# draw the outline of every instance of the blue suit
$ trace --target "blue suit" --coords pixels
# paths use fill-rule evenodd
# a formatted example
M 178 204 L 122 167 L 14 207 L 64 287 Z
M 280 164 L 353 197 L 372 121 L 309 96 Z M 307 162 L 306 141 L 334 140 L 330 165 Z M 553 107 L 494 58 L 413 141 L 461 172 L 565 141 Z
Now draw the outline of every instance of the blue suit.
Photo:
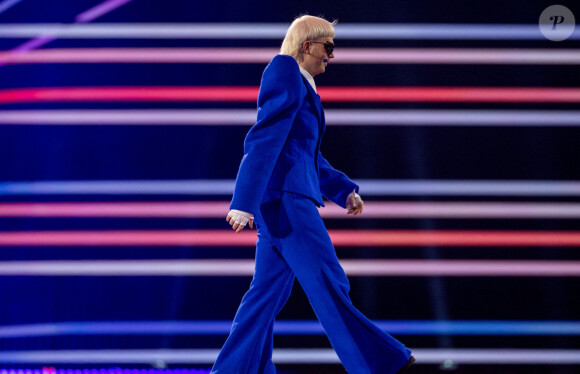
M 296 60 L 292 56 L 278 55 L 268 65 L 263 74 L 258 100 L 258 121 L 248 132 L 244 145 L 244 151 L 230 208 L 254 213 L 258 234 L 255 271 L 250 288 L 243 298 L 235 318 L 230 335 L 220 353 L 212 370 L 212 374 L 272 374 L 276 372 L 272 360 L 274 319 L 289 297 L 295 277 L 298 279 L 341 362 L 349 374 L 394 374 L 409 360 L 410 351 L 398 341 L 378 328 L 353 306 L 349 296 L 349 282 L 339 263 L 327 231 L 316 207 L 323 205 L 322 195 L 344 208 L 348 194 L 359 187 L 344 174 L 332 168 L 320 152 L 321 139 L 325 129 L 325 120 L 320 98 L 301 74 Z

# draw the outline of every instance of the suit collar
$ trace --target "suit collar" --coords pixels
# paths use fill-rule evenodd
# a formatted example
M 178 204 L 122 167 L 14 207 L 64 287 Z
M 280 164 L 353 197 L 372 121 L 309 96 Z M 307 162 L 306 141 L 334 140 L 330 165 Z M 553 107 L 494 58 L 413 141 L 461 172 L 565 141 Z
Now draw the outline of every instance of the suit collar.
M 319 119 L 320 119 L 322 111 L 322 107 L 320 97 L 314 90 L 306 78 L 306 77 L 302 76 L 303 81 L 315 107 L 318 113 L 318 115 Z
M 314 79 L 310 73 L 305 69 L 303 67 L 299 66 L 300 71 L 302 75 L 308 82 L 314 90 L 317 93 L 316 86 Z
M 303 81 L 306 88 L 310 97 L 311 101 L 314 105 L 313 105 L 316 109 L 319 126 L 320 134 L 324 133 L 325 129 L 325 120 L 324 113 L 321 102 L 320 97 L 314 90 L 307 80 L 306 77 L 302 76 Z

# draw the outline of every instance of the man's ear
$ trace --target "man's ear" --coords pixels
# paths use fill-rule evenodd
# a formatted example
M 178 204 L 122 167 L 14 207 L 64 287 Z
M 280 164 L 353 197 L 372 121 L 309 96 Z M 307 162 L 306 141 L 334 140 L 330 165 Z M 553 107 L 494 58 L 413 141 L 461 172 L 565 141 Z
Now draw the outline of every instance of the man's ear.
M 302 45 L 302 52 L 306 54 L 310 54 L 309 48 L 311 44 L 309 41 L 305 41 Z

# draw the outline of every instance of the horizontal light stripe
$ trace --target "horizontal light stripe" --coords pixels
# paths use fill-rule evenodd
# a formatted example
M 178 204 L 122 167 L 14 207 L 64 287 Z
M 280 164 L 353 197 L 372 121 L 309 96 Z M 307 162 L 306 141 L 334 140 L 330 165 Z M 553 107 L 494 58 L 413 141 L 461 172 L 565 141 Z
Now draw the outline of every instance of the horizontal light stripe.
M 183 201 L 179 202 L 97 202 L 41 203 L 0 203 L 0 217 L 99 217 L 122 218 L 128 217 L 135 218 L 224 218 L 229 209 L 229 201 Z M 580 218 L 580 203 L 536 203 L 514 202 L 390 202 L 368 201 L 364 203 L 364 212 L 355 219 L 388 218 L 501 218 L 505 219 L 540 218 L 546 219 L 553 218 L 565 219 Z M 351 218 L 344 209 L 329 202 L 326 207 L 319 210 L 322 218 Z
M 169 101 L 214 102 L 256 102 L 258 94 L 259 87 L 243 86 L 230 86 L 168 87 L 141 86 L 137 87 L 70 87 L 48 88 L 31 88 L 0 90 L 0 104 L 6 104 L 32 102 L 61 102 L 76 101 L 85 102 L 108 101 Z M 574 99 L 575 92 L 556 93 L 556 97 L 568 97 Z
M 0 195 L 49 195 L 72 194 L 111 195 L 129 194 L 134 195 L 146 195 L 150 194 L 159 195 L 232 195 L 235 184 L 234 180 L 208 180 L 200 179 L 198 180 L 118 180 L 96 181 L 73 181 L 7 182 L 0 182 Z M 580 196 L 580 181 L 577 188 Z
M 499 180 L 374 180 L 369 179 L 365 180 L 356 180 L 364 194 L 375 196 L 411 196 L 415 195 L 440 196 L 580 196 L 580 182 L 574 181 L 526 180 L 527 181 Z
M 88 63 L 216 63 L 223 64 L 242 63 L 265 64 L 280 52 L 277 48 L 93 48 L 55 49 L 33 50 L 25 54 L 8 52 L 0 52 L 0 62 L 6 64 Z M 490 64 L 506 65 L 580 65 L 580 51 L 573 49 L 480 49 L 422 48 L 345 48 L 338 51 L 331 63 L 354 64 Z
M 247 229 L 237 234 L 228 228 L 207 230 L 112 230 L 90 231 L 6 231 L 0 232 L 0 246 L 74 246 L 78 247 L 101 246 L 140 246 L 147 247 L 190 246 L 209 247 L 216 246 L 239 247 L 254 247 L 257 238 L 256 231 Z M 329 230 L 329 234 L 335 246 L 372 247 L 399 246 L 468 246 L 479 247 L 483 246 L 498 247 L 536 247 L 552 246 L 571 247 L 580 246 L 580 231 L 506 231 L 462 230 L 458 231 L 446 230 L 435 231 L 417 230 Z
M 24 38 L 46 33 L 52 34 L 59 38 L 97 38 L 124 39 L 141 38 L 154 39 L 283 39 L 289 24 L 273 23 L 149 23 L 107 23 L 105 24 L 79 25 L 45 24 L 7 24 L 0 26 L 0 38 Z M 420 23 L 414 24 L 396 23 L 390 24 L 340 23 L 335 26 L 337 39 L 417 40 L 545 40 L 537 24 L 452 24 Z M 580 39 L 580 34 L 577 29 L 568 40 Z
M 61 261 L 16 261 L 0 262 L 0 276 L 168 276 L 253 276 L 254 260 L 203 260 L 115 260 Z M 384 260 L 380 259 L 366 260 L 355 260 L 347 259 L 340 262 L 348 276 L 424 276 L 525 277 L 580 277 L 580 261 L 508 260 Z
M 332 126 L 480 126 L 503 127 L 515 126 L 528 127 L 580 126 L 580 111 L 572 110 L 567 111 L 549 110 L 416 110 L 394 109 L 330 109 L 325 111 L 327 125 Z M 252 126 L 256 121 L 256 111 L 252 109 L 172 109 L 110 110 L 1 110 L 0 124 L 9 125 L 121 125 L 190 126 L 194 125 L 209 126 Z
M 580 181 L 560 181 L 538 180 L 515 181 L 509 180 L 412 180 L 356 179 L 355 182 L 360 186 L 361 192 L 364 196 L 580 196 Z M 89 181 L 46 181 L 24 182 L 0 182 L 0 196 L 21 195 L 209 195 L 230 196 L 233 192 L 235 184 L 234 180 L 111 180 Z
M 231 332 L 232 321 L 228 320 L 196 320 L 190 321 L 92 321 L 0 326 L 0 338 L 21 338 L 80 335 L 86 336 L 93 335 L 227 335 Z M 459 335 L 494 336 L 498 335 L 515 336 L 580 336 L 580 321 L 504 321 L 482 320 L 457 321 L 409 320 L 377 320 L 373 322 L 386 332 L 397 335 Z M 277 320 L 274 325 L 274 334 L 279 335 L 324 335 L 325 332 L 318 320 Z
M 580 88 L 497 87 L 336 87 L 319 87 L 318 92 L 324 102 L 522 102 L 545 103 L 580 103 Z M 240 86 L 166 87 L 140 86 L 138 87 L 69 87 L 47 88 L 31 88 L 0 90 L 0 104 L 43 102 L 97 102 L 101 101 L 126 102 L 180 101 L 185 102 L 256 102 L 258 94 L 258 87 Z
M 170 364 L 212 364 L 219 353 L 219 349 L 172 349 L 130 350 L 95 350 L 9 351 L 0 352 L 0 361 L 8 363 L 74 364 L 95 364 L 99 363 L 118 364 L 149 364 L 160 361 Z M 559 365 L 580 364 L 580 350 L 542 349 L 413 349 L 413 355 L 417 360 L 416 364 L 442 364 L 446 362 L 456 364 L 488 364 L 492 365 L 515 364 L 529 365 L 534 364 Z M 339 364 L 340 362 L 333 349 L 297 348 L 279 348 L 273 350 L 273 361 L 277 364 Z

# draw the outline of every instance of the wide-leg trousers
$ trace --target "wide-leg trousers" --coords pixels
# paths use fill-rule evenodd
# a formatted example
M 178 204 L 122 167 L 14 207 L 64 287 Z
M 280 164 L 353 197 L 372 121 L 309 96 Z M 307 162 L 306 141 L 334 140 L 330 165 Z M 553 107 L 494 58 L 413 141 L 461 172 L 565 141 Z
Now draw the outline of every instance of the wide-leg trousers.
M 258 238 L 256 253 L 255 273 L 249 289 L 243 298 L 236 314 L 230 334 L 213 367 L 211 374 L 275 374 L 276 370 L 272 360 L 274 319 L 289 298 L 295 277 L 303 288 L 314 311 L 348 374 L 394 374 L 409 360 L 411 352 L 400 342 L 380 329 L 354 307 L 349 297 L 349 282 L 339 262 L 325 226 L 313 201 L 300 195 L 289 193 L 282 193 L 280 198 L 262 206 L 261 217 L 257 216 Z

